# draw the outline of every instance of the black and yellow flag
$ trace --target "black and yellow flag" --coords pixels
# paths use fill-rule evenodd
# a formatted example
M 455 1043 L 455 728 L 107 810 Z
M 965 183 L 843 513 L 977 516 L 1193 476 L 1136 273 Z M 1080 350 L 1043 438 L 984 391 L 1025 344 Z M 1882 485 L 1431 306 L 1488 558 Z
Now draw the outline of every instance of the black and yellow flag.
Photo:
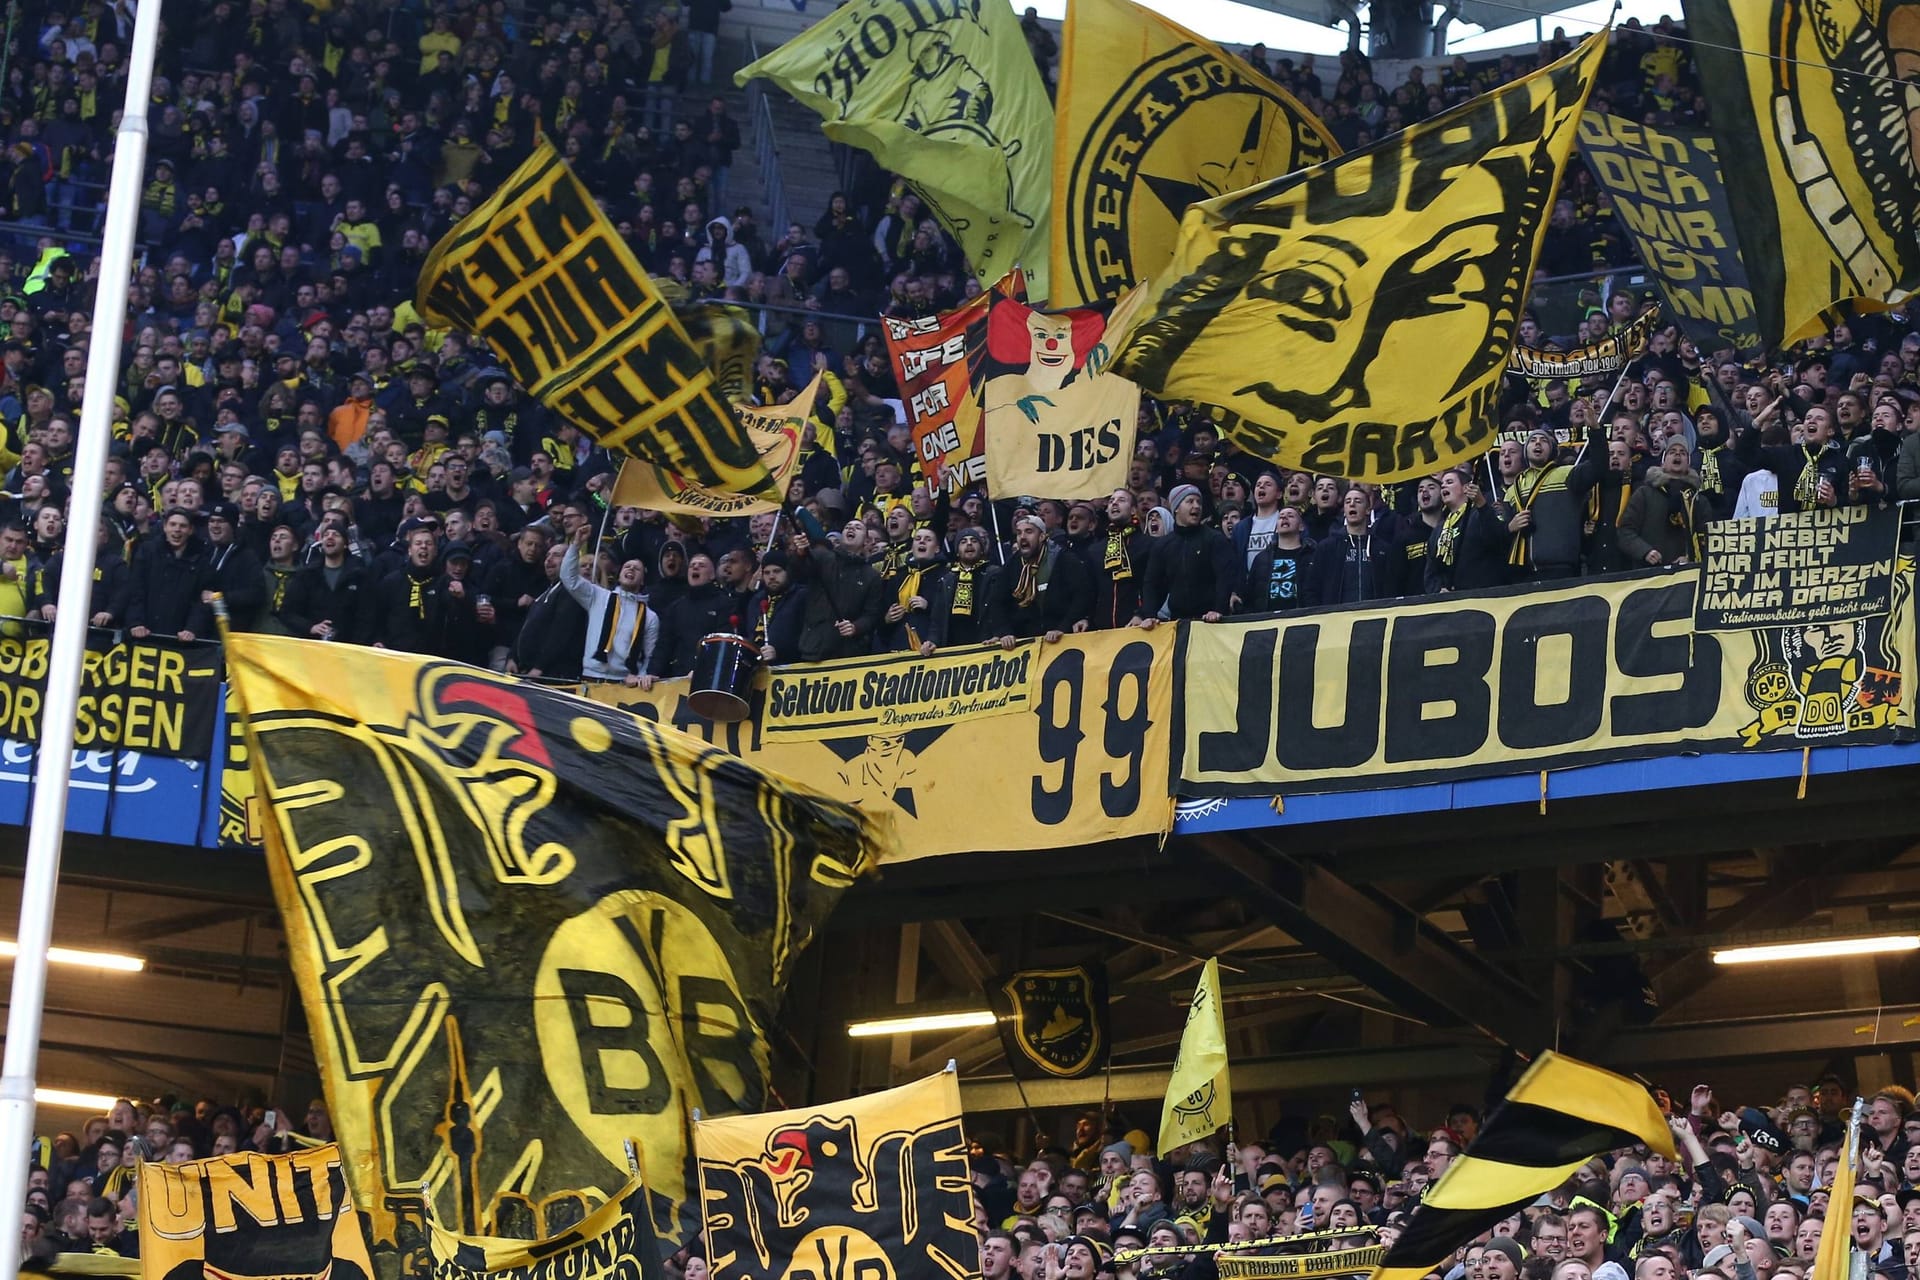
M 236 633 L 228 653 L 263 811 L 268 862 L 335 1127 L 381 1256 L 425 1229 L 417 1188 L 433 1186 L 436 1218 L 464 1235 L 496 1234 L 504 1202 L 514 1220 L 566 1193 L 616 1194 L 629 1175 L 624 1143 L 637 1143 L 659 1234 L 679 1242 L 698 1221 L 690 1196 L 689 1116 L 757 1111 L 766 1102 L 767 1032 L 797 955 L 883 835 L 864 816 L 649 719 L 458 664 L 350 646 Z
M 1011 1073 L 1023 1079 L 1085 1077 L 1104 1068 L 1110 1052 L 1107 976 L 1104 966 L 1095 964 L 1014 972 L 991 985 L 987 991 Z
M 1726 157 L 1725 176 L 1740 244 L 1754 250 L 1744 258 L 1762 341 L 1768 347 L 1792 343 L 1829 327 L 1828 310 L 1845 301 L 1873 311 L 1898 302 L 1920 281 L 1920 170 L 1916 164 L 1911 69 L 1920 49 L 1912 4 L 1858 0 L 1687 0 L 1685 11 L 1712 113 L 1713 131 Z
M 695 1131 L 708 1263 L 713 1280 L 781 1280 L 802 1275 L 899 1277 L 917 1280 L 979 1280 L 979 1238 L 974 1234 L 968 1146 L 962 1130 L 958 1079 L 951 1070 L 912 1084 L 846 1101 L 787 1111 L 696 1122 Z
M 1066 7 L 1053 147 L 1054 214 L 1048 306 L 1056 311 L 1119 298 L 1130 286 L 1154 275 L 1173 257 L 1184 212 L 1191 205 L 1320 163 L 1341 151 L 1320 121 L 1286 90 L 1207 39 L 1130 0 L 1075 0 Z
M 279 1155 L 247 1152 L 177 1164 L 148 1162 L 138 1165 L 139 1268 L 146 1280 L 199 1280 L 203 1277 L 328 1277 L 332 1280 L 370 1280 L 372 1273 L 363 1217 L 356 1211 L 338 1146 L 327 1144 Z
M 770 484 L 758 454 L 716 390 L 716 377 L 609 219 L 551 144 L 543 140 L 495 194 L 447 233 L 424 262 L 417 287 L 418 308 L 431 323 L 459 329 L 482 338 L 533 396 L 614 452 L 655 462 L 704 485 L 738 493 L 757 493 Z
M 1604 32 L 1548 67 L 1348 156 L 1191 207 L 1174 261 L 1153 280 L 1145 314 L 1120 341 L 1113 367 L 1154 395 L 1215 405 L 1223 432 L 1251 455 L 1288 467 L 1373 483 L 1409 479 L 1479 456 L 1492 440 L 1502 379 L 1558 182 L 1606 44 Z
M 1594 1156 L 1621 1147 L 1643 1144 L 1672 1160 L 1676 1158 L 1668 1123 L 1644 1087 L 1621 1076 L 1548 1051 L 1536 1059 L 1468 1147 L 1428 1192 L 1371 1280 L 1419 1280 L 1452 1260 L 1456 1249 L 1559 1185 Z
M 662 1280 L 660 1253 L 649 1218 L 648 1196 L 642 1181 L 636 1176 L 618 1193 L 583 1220 L 535 1240 L 461 1235 L 433 1221 L 427 1237 L 431 1277 L 441 1280 Z

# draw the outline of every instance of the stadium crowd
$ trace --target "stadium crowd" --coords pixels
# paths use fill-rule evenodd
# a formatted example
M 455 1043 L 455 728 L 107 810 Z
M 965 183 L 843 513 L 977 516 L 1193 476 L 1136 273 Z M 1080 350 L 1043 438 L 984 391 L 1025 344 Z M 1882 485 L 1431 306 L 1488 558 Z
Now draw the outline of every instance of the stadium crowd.
M 1826 1223 L 1837 1214 L 1876 1275 L 1903 1280 L 1920 1264 L 1920 1112 L 1911 1093 L 1895 1085 L 1872 1094 L 1864 1111 L 1863 1154 L 1851 1201 L 1835 1206 L 1831 1196 L 1851 1091 L 1833 1074 L 1810 1085 L 1792 1085 L 1766 1106 L 1736 1106 L 1699 1084 L 1684 1103 L 1654 1093 L 1670 1120 L 1679 1162 L 1638 1146 L 1587 1162 L 1557 1190 L 1491 1227 L 1435 1275 L 1446 1280 L 1806 1280 Z M 1191 1248 L 1314 1232 L 1335 1234 L 1279 1248 L 1335 1251 L 1369 1243 L 1392 1245 L 1423 1196 L 1479 1131 L 1479 1108 L 1457 1102 L 1429 1128 L 1415 1128 L 1390 1102 L 1355 1099 L 1346 1115 L 1283 1118 L 1261 1141 L 1193 1144 L 1156 1159 L 1150 1135 L 1098 1110 L 1067 1118 L 1072 1137 L 1041 1135 L 1016 1157 L 982 1134 L 972 1155 L 976 1228 L 982 1239 L 982 1280 L 1217 1279 L 1214 1257 Z M 118 1100 L 111 1112 L 49 1139 L 35 1153 L 23 1223 L 27 1257 L 44 1263 L 60 1252 L 137 1252 L 138 1200 L 132 1172 L 141 1159 L 171 1162 L 243 1150 L 277 1151 L 334 1137 L 325 1103 L 315 1100 L 302 1115 L 203 1099 Z M 698 1240 L 668 1264 L 673 1280 L 699 1280 L 706 1268 Z
M 1405 596 L 1690 561 L 1703 523 L 1728 513 L 1920 497 L 1920 338 L 1902 311 L 1870 318 L 1764 361 L 1717 359 L 1665 328 L 1621 385 L 1512 382 L 1496 461 L 1385 490 L 1273 467 L 1223 441 L 1203 410 L 1147 401 L 1127 482 L 1100 503 L 927 492 L 873 315 L 924 316 L 978 291 L 952 241 L 901 183 L 870 171 L 812 223 L 763 230 L 750 207 L 722 210 L 741 130 L 711 84 L 722 0 L 633 11 L 610 2 L 529 14 L 501 2 L 216 2 L 210 20 L 173 23 L 163 48 L 123 369 L 89 371 L 84 353 L 96 266 L 79 237 L 97 223 L 86 185 L 105 175 L 132 16 L 125 0 L 22 4 L 0 106 L 10 148 L 6 234 L 33 239 L 1 262 L 0 631 L 53 622 L 78 409 L 86 392 L 114 396 L 114 442 L 88 623 L 136 636 L 208 637 L 216 592 L 239 627 L 438 654 L 540 678 L 651 681 L 687 673 L 706 633 L 746 633 L 775 661 L 809 660 Z M 465 334 L 431 331 L 413 307 L 413 285 L 430 246 L 527 155 L 539 130 L 558 141 L 649 268 L 687 293 L 747 306 L 765 333 L 754 386 L 762 403 L 783 402 L 821 371 L 826 389 L 784 510 L 749 520 L 681 521 L 608 503 L 616 462 L 569 423 L 543 410 Z M 1334 75 L 1249 49 L 1353 147 L 1530 69 L 1514 55 L 1378 85 L 1363 54 L 1344 54 Z M 1650 302 L 1606 272 L 1632 258 L 1603 198 L 1576 165 L 1555 208 L 1541 273 L 1591 278 L 1573 309 L 1528 320 L 1521 341 L 1571 343 L 1615 330 Z M 1626 25 L 1608 57 L 1604 106 L 1652 121 L 1701 118 L 1689 60 L 1672 27 Z M 1036 59 L 1051 59 L 1052 36 L 1028 23 Z

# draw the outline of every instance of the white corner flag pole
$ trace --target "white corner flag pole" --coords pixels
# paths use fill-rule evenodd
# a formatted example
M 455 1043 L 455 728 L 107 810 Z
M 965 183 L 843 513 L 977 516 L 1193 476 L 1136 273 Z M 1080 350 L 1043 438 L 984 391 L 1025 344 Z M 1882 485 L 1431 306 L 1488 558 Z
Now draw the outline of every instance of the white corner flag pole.
M 107 460 L 148 141 L 147 113 L 161 24 L 161 0 L 139 0 L 130 50 L 125 107 L 116 137 L 88 354 L 89 386 L 81 411 L 55 626 L 52 631 L 18 930 L 0 1081 L 0 1204 L 24 1204 L 35 1113 L 34 1093 L 51 934 L 69 788 L 69 778 Z M 18 1272 L 22 1244 L 18 1230 L 0 1231 L 0 1277 Z

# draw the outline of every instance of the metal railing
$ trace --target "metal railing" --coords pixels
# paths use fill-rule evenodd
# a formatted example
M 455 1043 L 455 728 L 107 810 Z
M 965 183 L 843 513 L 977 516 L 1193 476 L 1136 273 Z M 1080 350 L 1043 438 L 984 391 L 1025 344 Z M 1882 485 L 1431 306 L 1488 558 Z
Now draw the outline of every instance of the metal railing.
M 783 235 L 788 223 L 788 208 L 770 104 L 762 81 L 756 78 L 748 82 L 745 92 L 751 132 L 751 143 L 762 180 L 763 195 L 766 204 L 767 226 L 779 229 Z M 748 27 L 745 32 L 750 63 L 759 61 L 761 54 L 753 28 Z

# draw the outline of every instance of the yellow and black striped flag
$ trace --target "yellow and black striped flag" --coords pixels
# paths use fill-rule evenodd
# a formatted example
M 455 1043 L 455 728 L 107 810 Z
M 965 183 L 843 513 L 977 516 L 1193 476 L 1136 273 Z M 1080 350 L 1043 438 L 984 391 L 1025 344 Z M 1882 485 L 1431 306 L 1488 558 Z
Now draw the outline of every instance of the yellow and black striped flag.
M 1533 1063 L 1468 1148 L 1429 1191 L 1371 1280 L 1418 1280 L 1451 1262 L 1455 1249 L 1562 1183 L 1593 1156 L 1617 1148 L 1642 1143 L 1672 1159 L 1677 1159 L 1667 1122 L 1643 1086 L 1613 1073 L 1547 1051 Z
M 421 268 L 417 305 L 428 321 L 476 335 L 498 354 L 506 368 L 537 399 L 613 452 L 660 465 L 703 486 L 738 494 L 757 494 L 772 484 L 755 444 L 729 411 L 712 368 L 600 207 L 551 144 L 544 140 L 493 196 L 446 233 Z

